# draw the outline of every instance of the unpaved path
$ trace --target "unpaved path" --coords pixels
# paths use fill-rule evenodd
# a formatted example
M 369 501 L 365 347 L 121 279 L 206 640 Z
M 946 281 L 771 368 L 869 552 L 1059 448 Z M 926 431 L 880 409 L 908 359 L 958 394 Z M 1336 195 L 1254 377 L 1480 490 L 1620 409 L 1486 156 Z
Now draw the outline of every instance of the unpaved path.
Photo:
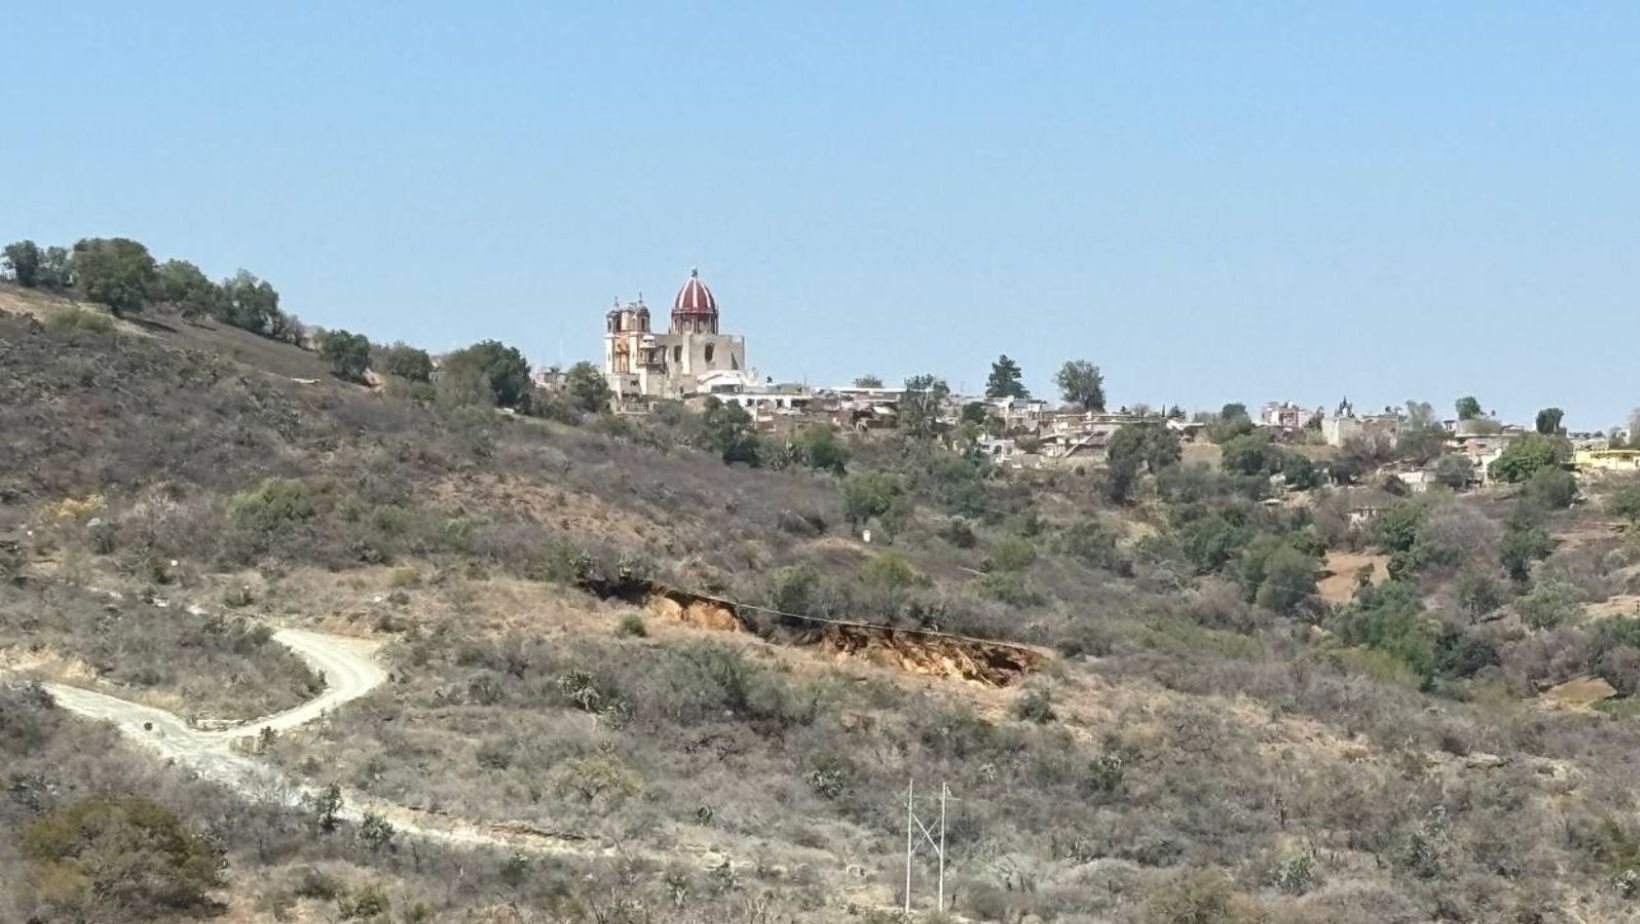
M 218 730 L 198 730 L 173 713 L 84 688 L 55 683 L 43 685 L 60 707 L 82 716 L 111 723 L 139 746 L 192 770 L 200 777 L 226 786 L 247 798 L 298 807 L 319 793 L 319 788 L 290 780 L 269 764 L 245 752 L 247 743 L 265 730 L 286 731 L 317 720 L 330 710 L 366 695 L 386 681 L 387 675 L 376 657 L 381 646 L 378 642 L 295 629 L 283 629 L 272 637 L 290 648 L 325 679 L 326 691 L 314 699 L 290 710 Z M 454 822 L 434 823 L 408 809 L 349 793 L 339 814 L 345 820 L 358 821 L 369 811 L 387 818 L 401 834 L 463 847 L 501 847 L 538 852 L 608 855 L 610 848 L 543 835 Z

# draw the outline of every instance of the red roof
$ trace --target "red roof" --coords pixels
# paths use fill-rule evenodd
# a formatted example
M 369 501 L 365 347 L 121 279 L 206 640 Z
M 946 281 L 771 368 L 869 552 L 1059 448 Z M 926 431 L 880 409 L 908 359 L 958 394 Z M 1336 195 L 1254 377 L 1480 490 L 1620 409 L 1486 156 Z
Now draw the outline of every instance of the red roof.
M 673 314 L 692 315 L 696 314 L 709 315 L 716 315 L 718 311 L 716 300 L 708 287 L 699 279 L 698 270 L 692 269 L 689 278 L 679 291 L 674 301 Z

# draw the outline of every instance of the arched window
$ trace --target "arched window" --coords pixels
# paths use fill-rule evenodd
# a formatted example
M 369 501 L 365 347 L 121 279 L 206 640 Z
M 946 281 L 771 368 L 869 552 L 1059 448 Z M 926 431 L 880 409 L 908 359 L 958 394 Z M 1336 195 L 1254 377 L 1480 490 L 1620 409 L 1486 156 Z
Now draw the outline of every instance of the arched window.
M 715 345 L 711 343 L 707 343 L 704 347 L 703 354 L 705 362 L 709 364 L 713 361 L 715 349 Z
M 673 359 L 674 363 L 681 363 L 681 356 L 682 354 L 681 345 L 673 347 Z

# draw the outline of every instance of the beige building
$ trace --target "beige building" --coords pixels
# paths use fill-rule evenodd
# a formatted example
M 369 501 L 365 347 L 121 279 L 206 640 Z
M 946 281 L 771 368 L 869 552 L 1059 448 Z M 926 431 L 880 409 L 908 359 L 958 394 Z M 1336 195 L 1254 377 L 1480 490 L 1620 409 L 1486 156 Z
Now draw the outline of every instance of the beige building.
M 603 371 L 612 389 L 621 397 L 681 398 L 699 391 L 700 377 L 711 372 L 727 371 L 748 373 L 743 336 L 720 334 L 718 305 L 713 294 L 693 269 L 674 300 L 668 329 L 664 334 L 652 331 L 649 308 L 640 299 L 623 307 L 618 304 L 606 314 Z

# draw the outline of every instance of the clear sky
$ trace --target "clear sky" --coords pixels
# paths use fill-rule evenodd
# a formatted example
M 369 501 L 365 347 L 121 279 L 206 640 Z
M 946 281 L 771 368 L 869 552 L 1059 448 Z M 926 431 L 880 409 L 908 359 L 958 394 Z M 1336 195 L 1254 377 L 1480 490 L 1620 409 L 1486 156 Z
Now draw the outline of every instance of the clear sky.
M 514 343 L 540 364 L 596 356 L 607 305 L 642 292 L 660 317 L 694 264 L 719 297 L 725 329 L 746 334 L 750 362 L 766 375 L 821 384 L 872 371 L 890 380 L 929 370 L 976 390 L 999 351 L 1019 359 L 1038 393 L 1064 359 L 1085 357 L 1104 367 L 1112 400 L 1204 406 L 1285 398 L 1371 407 L 1418 397 L 1445 409 L 1467 391 L 1512 419 L 1558 403 L 1576 428 L 1620 423 L 1640 394 L 1640 5 L 1632 3 L 753 3 L 636 5 L 612 3 L 9 3 L 0 70 L 0 238 L 66 243 L 85 235 L 128 235 L 223 277 L 242 265 L 275 282 L 287 308 L 309 321 L 442 349 L 490 336 Z

